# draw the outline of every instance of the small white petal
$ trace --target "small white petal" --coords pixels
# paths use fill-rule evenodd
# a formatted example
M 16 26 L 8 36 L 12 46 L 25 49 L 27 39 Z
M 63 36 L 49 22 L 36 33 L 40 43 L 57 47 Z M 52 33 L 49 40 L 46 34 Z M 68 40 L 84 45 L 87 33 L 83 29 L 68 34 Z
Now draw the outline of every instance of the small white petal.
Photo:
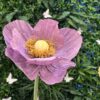
M 8 77 L 6 78 L 6 82 L 8 82 L 8 84 L 12 84 L 18 80 L 16 78 L 12 78 L 12 73 L 9 73 Z
M 13 98 L 9 97 L 8 98 L 4 98 L 1 100 L 11 100 Z
M 96 40 L 96 41 L 100 46 L 100 40 L 98 40 L 100 39 Z
M 43 14 L 44 18 L 51 18 L 52 17 L 49 13 L 49 9 L 47 9 Z
M 73 77 L 69 77 L 68 74 L 69 73 L 67 73 L 64 79 L 66 82 L 69 82 L 74 79 Z
M 83 31 L 80 27 L 78 30 L 79 34 L 82 34 Z

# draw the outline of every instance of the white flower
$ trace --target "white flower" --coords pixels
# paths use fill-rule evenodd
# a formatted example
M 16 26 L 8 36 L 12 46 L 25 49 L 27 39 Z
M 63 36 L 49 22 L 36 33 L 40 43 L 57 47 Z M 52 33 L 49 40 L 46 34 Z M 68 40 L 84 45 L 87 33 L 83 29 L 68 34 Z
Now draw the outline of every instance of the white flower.
M 9 73 L 8 77 L 6 78 L 6 82 L 9 82 L 7 83 L 12 84 L 18 80 L 16 78 L 12 78 L 12 73 Z M 8 100 L 9 100 L 9 99 L 8 98 Z
M 97 40 L 96 41 L 100 46 L 100 39 L 99 39 Z
M 11 100 L 13 98 L 9 97 L 8 98 L 4 98 L 1 100 Z
M 73 77 L 69 77 L 68 73 L 67 73 L 64 79 L 66 82 L 69 82 L 74 79 Z
M 80 34 L 82 34 L 83 30 L 80 28 L 78 28 L 79 35 Z
M 49 9 L 47 9 L 43 14 L 44 18 L 51 18 L 52 17 L 49 13 Z

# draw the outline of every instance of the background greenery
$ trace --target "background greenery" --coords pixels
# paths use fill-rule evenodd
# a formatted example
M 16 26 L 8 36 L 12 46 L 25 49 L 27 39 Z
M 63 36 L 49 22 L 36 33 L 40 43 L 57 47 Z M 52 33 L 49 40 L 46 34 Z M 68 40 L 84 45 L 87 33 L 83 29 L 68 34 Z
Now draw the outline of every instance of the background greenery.
M 33 82 L 29 81 L 19 69 L 6 57 L 4 53 L 5 45 L 2 34 L 2 30 L 4 26 L 4 25 L 13 20 L 18 19 L 22 19 L 27 21 L 33 25 L 40 19 L 43 18 L 42 14 L 48 7 L 50 10 L 50 12 L 54 19 L 58 20 L 60 24 L 58 25 L 61 27 L 71 27 L 76 29 L 81 28 L 83 31 L 82 35 L 84 40 L 83 45 L 78 55 L 74 60 L 76 63 L 76 68 L 69 70 L 70 76 L 74 77 L 74 80 L 69 83 L 64 82 L 50 86 L 47 85 L 42 82 L 40 82 L 40 88 L 39 86 L 40 94 L 40 100 L 100 100 L 100 78 L 98 75 L 98 68 L 100 65 L 100 46 L 96 42 L 97 39 L 100 39 L 100 4 L 99 0 L 0 0 L 0 100 L 5 97 L 11 96 L 13 99 L 11 100 L 32 100 L 33 88 Z M 6 77 L 8 76 L 9 72 L 13 73 L 14 77 L 18 78 L 18 81 L 12 85 L 8 85 L 6 82 Z

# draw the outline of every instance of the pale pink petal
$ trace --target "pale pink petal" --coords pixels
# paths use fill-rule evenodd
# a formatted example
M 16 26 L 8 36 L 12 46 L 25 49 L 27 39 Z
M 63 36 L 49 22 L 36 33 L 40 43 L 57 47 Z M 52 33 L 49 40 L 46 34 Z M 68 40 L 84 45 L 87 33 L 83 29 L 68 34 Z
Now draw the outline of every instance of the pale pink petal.
M 8 46 L 9 46 L 14 50 L 15 50 L 25 57 L 26 59 L 30 59 L 29 55 L 27 54 L 25 48 L 25 44 L 26 40 L 32 36 L 34 32 L 32 27 L 26 22 L 22 20 L 16 20 L 12 22 L 11 22 L 4 27 L 3 32 L 4 38 L 7 45 Z
M 70 61 L 61 61 L 63 62 L 59 61 L 61 62 L 57 62 L 53 64 L 46 66 L 41 67 L 40 74 L 40 76 L 41 80 L 45 82 L 45 83 L 50 85 L 61 82 L 61 80 L 62 82 L 65 75 L 66 75 L 67 69 L 68 69 L 75 66 L 75 63 L 74 63 Z
M 50 41 L 56 44 L 54 45 L 58 48 L 62 47 L 62 46 L 64 42 L 64 40 L 63 42 L 64 38 L 62 34 L 60 34 L 58 26 L 58 22 L 54 20 L 50 19 L 42 19 L 44 20 L 39 20 L 39 21 L 34 28 L 35 32 L 36 30 L 37 32 L 35 35 L 39 37 L 41 39 L 49 40 Z
M 77 54 L 78 53 L 80 48 L 82 44 L 82 36 L 78 33 L 79 32 L 73 29 L 67 28 L 62 28 L 61 30 L 60 28 L 60 33 L 64 35 L 65 39 L 64 37 L 64 44 L 63 49 L 62 47 L 60 51 L 58 51 L 57 56 L 68 59 L 69 60 L 73 59 Z
M 5 55 L 11 59 L 22 72 L 24 72 L 24 73 L 30 80 L 34 80 L 39 73 L 39 67 L 35 65 L 31 64 L 28 64 L 25 58 L 16 51 L 10 48 L 6 48 L 5 53 Z
M 18 52 L 27 59 L 29 59 L 30 58 L 26 51 L 25 44 L 26 41 L 25 40 L 21 35 L 15 27 L 12 31 L 12 40 L 10 41 L 10 45 L 12 49 Z
M 12 39 L 12 33 L 13 29 L 17 29 L 20 34 L 21 37 L 25 39 L 25 40 L 31 36 L 33 32 L 33 28 L 26 22 L 22 20 L 16 20 L 12 22 L 11 22 L 6 25 L 5 26 L 3 29 L 3 33 L 6 44 L 9 45 L 9 43 Z

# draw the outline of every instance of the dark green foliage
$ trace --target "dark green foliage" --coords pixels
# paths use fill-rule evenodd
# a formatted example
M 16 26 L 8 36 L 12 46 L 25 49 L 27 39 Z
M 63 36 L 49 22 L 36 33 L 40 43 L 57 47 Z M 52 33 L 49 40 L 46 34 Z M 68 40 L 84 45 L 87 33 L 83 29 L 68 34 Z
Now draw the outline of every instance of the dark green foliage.
M 40 100 L 100 100 L 100 77 L 98 77 L 98 68 L 100 65 L 100 46 L 96 42 L 97 39 L 100 39 L 100 4 L 99 0 L 0 0 L 0 100 L 5 97 L 11 96 L 13 99 L 11 100 L 32 100 L 33 88 L 34 82 L 29 81 L 23 73 L 6 57 L 4 53 L 5 45 L 2 34 L 2 30 L 4 26 L 4 25 L 13 20 L 18 19 L 22 19 L 27 21 L 33 25 L 40 19 L 43 18 L 42 13 L 48 8 L 50 9 L 50 13 L 53 17 L 53 19 L 55 19 L 59 21 L 59 27 L 69 27 L 77 29 L 80 28 L 83 30 L 83 34 L 82 32 L 84 42 L 82 47 L 78 55 L 74 60 L 76 63 L 76 68 L 72 69 L 69 70 L 69 72 L 70 76 L 74 77 L 74 80 L 69 83 L 63 82 L 59 84 L 56 84 L 52 86 L 49 86 L 40 81 L 40 85 L 39 90 Z M 12 85 L 8 85 L 6 82 L 6 77 L 8 76 L 9 72 L 13 73 L 14 77 L 18 78 L 18 81 Z

